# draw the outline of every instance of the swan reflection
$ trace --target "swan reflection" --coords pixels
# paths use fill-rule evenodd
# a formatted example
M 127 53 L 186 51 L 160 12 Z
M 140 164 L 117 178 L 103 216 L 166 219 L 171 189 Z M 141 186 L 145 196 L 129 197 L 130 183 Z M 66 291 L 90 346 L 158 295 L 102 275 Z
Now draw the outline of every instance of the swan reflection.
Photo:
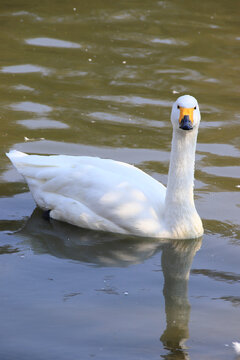
M 26 242 L 30 241 L 32 250 L 37 253 L 47 253 L 56 257 L 69 259 L 82 262 L 101 267 L 124 267 L 135 264 L 141 263 L 158 252 L 162 251 L 162 255 L 161 259 L 164 282 L 163 294 L 165 299 L 166 328 L 160 338 L 165 349 L 169 351 L 168 355 L 164 355 L 164 359 L 172 359 L 172 356 L 178 356 L 177 359 L 188 359 L 188 355 L 185 344 L 186 341 L 189 337 L 189 331 L 190 305 L 188 299 L 188 283 L 191 266 L 195 253 L 200 249 L 201 245 L 202 239 L 192 240 L 164 240 L 134 237 L 116 234 L 91 231 L 78 228 L 67 224 L 52 220 L 50 222 L 43 219 L 40 210 L 35 209 L 31 217 L 19 234 L 23 237 Z
M 47 253 L 56 257 L 69 259 L 104 267 L 124 267 L 130 265 L 141 263 L 152 256 L 161 249 L 166 240 L 161 242 L 157 239 L 141 238 L 132 236 L 99 231 L 95 231 L 79 228 L 68 224 L 53 220 L 47 221 L 42 218 L 42 211 L 36 208 L 28 221 L 19 234 L 25 238 L 27 242 L 31 241 L 31 248 L 38 253 Z
M 190 316 L 190 304 L 188 300 L 188 283 L 191 266 L 194 257 L 196 253 L 201 247 L 202 239 L 196 240 L 186 240 L 172 241 L 164 245 L 162 253 L 162 268 L 164 276 L 164 285 L 163 292 L 165 300 L 166 324 L 166 329 L 160 338 L 165 348 L 171 352 L 164 359 L 173 359 L 173 355 L 178 355 L 177 359 L 189 359 L 186 349 L 185 343 L 189 336 L 189 331 L 188 327 Z

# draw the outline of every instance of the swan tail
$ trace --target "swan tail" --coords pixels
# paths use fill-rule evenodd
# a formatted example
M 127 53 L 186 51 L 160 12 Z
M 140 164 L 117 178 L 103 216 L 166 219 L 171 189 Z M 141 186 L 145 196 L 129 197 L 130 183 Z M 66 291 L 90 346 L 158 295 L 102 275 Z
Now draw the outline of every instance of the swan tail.
M 28 155 L 22 152 L 16 150 L 12 150 L 8 153 L 6 153 L 6 155 L 10 160 L 16 169 L 21 173 L 21 168 L 23 164 L 23 159 L 25 159 L 29 156 Z
M 27 156 L 29 155 L 20 151 L 15 150 L 11 150 L 8 154 L 7 152 L 6 155 L 10 160 L 18 158 L 22 158 Z

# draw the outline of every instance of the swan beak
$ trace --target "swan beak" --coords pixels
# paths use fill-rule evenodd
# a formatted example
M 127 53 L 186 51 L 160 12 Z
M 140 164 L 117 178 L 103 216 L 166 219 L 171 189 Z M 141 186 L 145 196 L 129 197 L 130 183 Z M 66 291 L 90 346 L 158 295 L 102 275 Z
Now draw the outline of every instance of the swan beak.
M 184 130 L 192 130 L 193 128 L 193 114 L 194 108 L 186 108 L 180 107 L 179 125 L 179 129 L 180 128 Z

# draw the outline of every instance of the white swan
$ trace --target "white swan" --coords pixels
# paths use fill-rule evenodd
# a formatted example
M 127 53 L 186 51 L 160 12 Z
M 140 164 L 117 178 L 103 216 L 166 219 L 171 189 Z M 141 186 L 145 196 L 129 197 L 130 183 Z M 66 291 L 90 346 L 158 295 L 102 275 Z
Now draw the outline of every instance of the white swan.
M 49 216 L 54 219 L 70 223 L 79 227 L 140 236 L 176 239 L 197 238 L 203 234 L 202 222 L 195 208 L 193 194 L 195 151 L 200 115 L 197 99 L 189 95 L 178 97 L 172 108 L 171 119 L 173 127 L 173 136 L 167 189 L 160 183 L 136 167 L 122 162 L 94 157 L 57 155 L 51 156 L 28 155 L 18 151 L 10 151 L 7 155 L 17 169 L 23 176 L 27 182 L 33 197 L 38 206 L 45 210 L 50 210 Z

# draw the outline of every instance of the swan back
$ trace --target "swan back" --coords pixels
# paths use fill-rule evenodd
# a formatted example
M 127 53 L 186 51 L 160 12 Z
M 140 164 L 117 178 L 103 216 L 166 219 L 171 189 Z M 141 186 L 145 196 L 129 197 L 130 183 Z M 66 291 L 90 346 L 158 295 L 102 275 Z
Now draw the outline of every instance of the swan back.
M 159 232 L 159 218 L 163 212 L 166 190 L 163 185 L 139 169 L 131 165 L 117 161 L 92 157 L 78 156 L 67 156 L 61 155 L 49 156 L 28 155 L 15 151 L 6 154 L 17 169 L 27 181 L 34 199 L 40 208 L 51 211 L 51 218 L 68 222 L 74 225 L 97 230 L 102 230 L 146 236 L 156 236 Z

